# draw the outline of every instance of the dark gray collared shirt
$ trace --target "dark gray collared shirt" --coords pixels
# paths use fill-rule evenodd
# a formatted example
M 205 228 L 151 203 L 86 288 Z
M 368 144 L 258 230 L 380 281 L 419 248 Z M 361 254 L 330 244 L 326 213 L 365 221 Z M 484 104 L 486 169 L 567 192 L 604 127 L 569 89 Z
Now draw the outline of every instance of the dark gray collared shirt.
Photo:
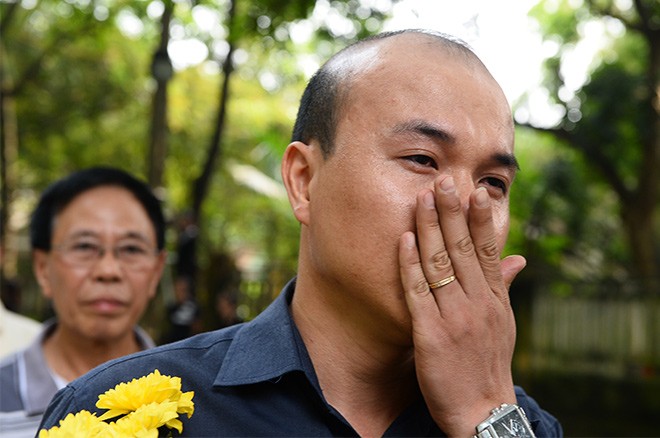
M 95 406 L 98 396 L 119 383 L 146 375 L 158 368 L 161 374 L 181 377 L 183 391 L 194 391 L 195 412 L 191 418 L 183 417 L 183 436 L 308 436 L 358 436 L 349 423 L 325 400 L 306 349 L 290 315 L 289 306 L 295 287 L 293 280 L 269 307 L 253 321 L 208 333 L 108 362 L 73 382 L 57 394 L 44 416 L 42 429 L 54 426 L 69 413 L 84 409 L 101 413 Z M 444 436 L 431 417 L 421 397 L 394 421 L 386 432 L 386 436 Z M 515 388 L 519 405 L 524 409 L 538 436 L 562 436 L 561 428 L 556 419 L 543 410 L 519 388 Z
M 7 356 L 0 361 L 0 437 L 34 437 L 43 415 L 49 402 L 60 388 L 65 385 L 58 383 L 54 373 L 49 369 L 44 355 L 42 343 L 52 332 L 57 324 L 56 320 L 52 319 L 44 323 L 40 334 L 26 349 Z M 140 328 L 136 327 L 135 334 L 141 347 L 145 349 L 155 347 L 153 340 Z

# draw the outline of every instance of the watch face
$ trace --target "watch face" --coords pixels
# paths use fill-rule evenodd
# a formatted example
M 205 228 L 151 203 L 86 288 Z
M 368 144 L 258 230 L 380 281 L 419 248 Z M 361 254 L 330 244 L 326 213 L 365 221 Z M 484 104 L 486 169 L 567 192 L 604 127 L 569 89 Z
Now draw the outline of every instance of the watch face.
M 518 438 L 533 438 L 534 436 L 528 426 L 522 418 L 519 412 L 515 410 L 513 410 L 500 418 L 492 424 L 492 428 L 495 430 L 497 437 Z

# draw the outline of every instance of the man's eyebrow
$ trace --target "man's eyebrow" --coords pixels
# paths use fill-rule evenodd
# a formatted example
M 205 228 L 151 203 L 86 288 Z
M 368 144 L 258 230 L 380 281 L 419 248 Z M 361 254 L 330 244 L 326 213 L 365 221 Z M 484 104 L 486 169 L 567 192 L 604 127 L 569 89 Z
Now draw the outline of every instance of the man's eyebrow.
M 412 120 L 397 125 L 394 129 L 394 133 L 408 133 L 419 134 L 429 138 L 451 144 L 455 142 L 455 137 L 446 130 L 441 127 L 423 120 Z M 493 162 L 508 168 L 514 173 L 521 169 L 515 156 L 511 153 L 496 153 L 491 156 Z
M 519 164 L 515 156 L 511 153 L 497 153 L 492 155 L 493 161 L 501 165 L 511 169 L 514 172 L 521 170 Z
M 149 243 L 150 239 L 147 236 L 140 232 L 134 231 L 128 231 L 128 232 L 122 235 L 121 235 L 119 239 L 135 239 L 144 241 L 148 243 Z
M 74 231 L 70 236 L 69 234 L 68 238 L 81 238 L 85 237 L 98 238 L 98 234 L 90 230 L 86 230 L 82 229 L 84 230 L 80 230 Z
M 149 243 L 149 238 L 141 232 L 129 230 L 118 237 L 118 240 L 131 239 L 135 239 L 144 241 Z M 86 237 L 99 239 L 103 236 L 93 231 L 89 230 L 78 230 L 71 234 L 68 238 L 86 238 Z
M 444 129 L 436 125 L 427 122 L 423 120 L 412 120 L 397 125 L 394 129 L 394 133 L 407 133 L 420 134 L 424 136 L 435 140 L 439 140 L 446 143 L 455 143 L 455 137 Z

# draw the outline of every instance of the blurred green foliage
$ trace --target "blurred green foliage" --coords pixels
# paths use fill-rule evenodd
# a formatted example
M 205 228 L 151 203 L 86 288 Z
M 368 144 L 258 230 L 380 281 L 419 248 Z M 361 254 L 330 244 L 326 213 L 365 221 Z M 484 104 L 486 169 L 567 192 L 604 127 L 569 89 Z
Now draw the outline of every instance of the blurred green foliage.
M 176 1 L 171 29 L 172 43 L 179 44 L 175 61 L 197 58 L 193 65 L 179 65 L 168 87 L 168 148 L 165 164 L 163 200 L 169 219 L 190 208 L 191 188 L 204 163 L 215 125 L 223 58 L 230 37 L 237 50 L 222 151 L 203 205 L 203 225 L 198 256 L 209 306 L 215 286 L 213 261 L 221 259 L 242 271 L 246 316 L 252 318 L 295 271 L 299 228 L 280 189 L 279 160 L 288 142 L 300 95 L 309 74 L 332 53 L 355 39 L 378 31 L 390 10 L 375 2 L 302 0 L 287 2 L 268 0 L 237 0 L 237 25 L 229 30 L 226 21 L 228 0 Z M 631 31 L 615 34 L 594 61 L 590 79 L 566 99 L 561 69 L 565 54 L 584 37 L 580 30 L 588 20 L 608 20 L 587 2 L 545 1 L 531 11 L 547 41 L 553 41 L 558 49 L 547 59 L 544 85 L 554 103 L 564 108 L 564 116 L 554 128 L 518 127 L 516 152 L 523 167 L 513 188 L 511 236 L 505 252 L 525 254 L 530 264 L 519 280 L 529 285 L 556 284 L 556 289 L 565 291 L 564 282 L 626 282 L 638 275 L 634 250 L 623 211 L 641 202 L 654 202 L 650 239 L 657 262 L 658 197 L 633 197 L 646 180 L 640 174 L 649 163 L 644 151 L 658 117 L 650 104 L 648 40 Z M 32 282 L 24 237 L 28 216 L 40 191 L 50 182 L 75 169 L 100 163 L 115 165 L 146 178 L 151 102 L 155 86 L 149 67 L 160 36 L 159 19 L 164 3 L 153 1 L 24 0 L 20 2 L 0 1 L 3 108 L 3 143 L 6 172 L 2 182 L 9 227 L 6 236 L 5 276 L 18 276 L 28 293 L 39 294 Z M 601 161 L 609 164 L 625 191 L 617 187 L 598 165 Z M 637 20 L 633 6 L 620 14 Z M 176 237 L 171 230 L 168 241 L 171 251 Z M 657 176 L 647 184 L 658 184 Z
M 573 267 L 568 274 L 585 274 L 581 280 L 607 280 L 636 285 L 637 292 L 656 297 L 660 291 L 660 280 L 657 269 L 660 264 L 660 60 L 660 3 L 653 0 L 643 0 L 628 4 L 607 0 L 588 0 L 580 2 L 546 0 L 538 3 L 530 13 L 536 20 L 549 47 L 555 48 L 545 62 L 545 86 L 552 101 L 563 113 L 557 125 L 539 130 L 551 135 L 555 142 L 576 153 L 574 157 L 553 169 L 563 168 L 563 176 L 550 172 L 559 184 L 555 191 L 570 207 L 562 215 L 568 227 L 565 233 L 572 243 L 560 253 Z M 593 60 L 585 82 L 576 89 L 567 80 L 567 69 L 579 46 L 595 28 L 601 28 L 603 43 Z M 618 215 L 618 222 L 611 221 L 613 211 Z
M 201 174 L 215 127 L 220 96 L 221 70 L 230 37 L 237 50 L 220 155 L 202 211 L 203 218 L 198 255 L 200 267 L 200 299 L 212 319 L 213 294 L 235 275 L 219 276 L 216 271 L 241 270 L 246 301 L 245 317 L 253 317 L 296 271 L 298 226 L 290 211 L 280 180 L 279 160 L 288 142 L 301 92 L 308 77 L 329 55 L 353 40 L 378 31 L 389 9 L 356 1 L 335 2 L 254 0 L 235 2 L 236 20 L 232 28 L 226 23 L 230 2 L 222 0 L 175 2 L 170 45 L 189 43 L 181 51 L 171 50 L 177 69 L 168 87 L 168 126 L 163 191 L 158 191 L 171 221 L 190 208 L 194 180 Z M 19 278 L 25 289 L 25 312 L 42 319 L 44 307 L 32 278 L 25 241 L 27 220 L 39 193 L 52 181 L 78 168 L 101 164 L 116 165 L 146 179 L 152 105 L 155 82 L 149 69 L 160 38 L 160 18 L 165 4 L 159 1 L 129 1 L 40 0 L 0 3 L 2 64 L 3 130 L 3 212 L 7 215 L 3 275 Z M 166 274 L 161 301 L 171 300 L 171 279 Z M 168 246 L 175 258 L 175 228 L 168 233 Z M 228 266 L 212 266 L 219 260 Z M 160 324 L 155 315 L 152 324 Z

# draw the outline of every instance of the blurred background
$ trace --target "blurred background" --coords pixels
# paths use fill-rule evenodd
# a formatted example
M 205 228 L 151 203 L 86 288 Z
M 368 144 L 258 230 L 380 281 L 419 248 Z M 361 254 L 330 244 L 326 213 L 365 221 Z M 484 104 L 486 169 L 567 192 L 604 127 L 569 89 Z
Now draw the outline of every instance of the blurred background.
M 518 344 L 513 366 L 517 381 L 563 422 L 567 436 L 660 436 L 660 376 L 660 3 L 656 0 L 508 0 L 504 1 L 386 0 L 148 0 L 0 0 L 0 243 L 2 247 L 2 300 L 8 308 L 42 321 L 52 314 L 32 276 L 27 227 L 29 216 L 41 191 L 52 181 L 82 167 L 105 164 L 121 167 L 147 180 L 163 202 L 170 225 L 168 233 L 169 264 L 157 296 L 142 324 L 158 340 L 166 330 L 165 309 L 175 300 L 174 270 L 187 268 L 195 275 L 195 297 L 201 308 L 200 330 L 212 330 L 227 323 L 254 318 L 295 273 L 299 226 L 290 211 L 278 169 L 306 80 L 330 55 L 356 39 L 383 30 L 420 26 L 456 34 L 469 42 L 502 85 L 512 105 L 517 125 L 516 153 L 522 166 L 511 196 L 512 227 L 506 253 L 524 254 L 529 264 L 510 289 L 518 323 Z

